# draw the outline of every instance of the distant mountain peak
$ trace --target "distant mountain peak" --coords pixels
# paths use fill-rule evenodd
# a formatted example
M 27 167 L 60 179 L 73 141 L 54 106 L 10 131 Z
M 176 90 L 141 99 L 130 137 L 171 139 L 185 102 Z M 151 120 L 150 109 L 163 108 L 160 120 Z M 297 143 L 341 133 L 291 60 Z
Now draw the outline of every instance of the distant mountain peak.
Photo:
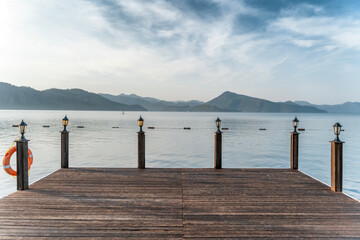
M 314 105 L 306 101 L 294 101 L 294 103 L 302 106 L 311 106 Z
M 320 113 L 327 112 L 312 106 L 301 106 L 291 102 L 282 103 L 274 102 L 263 99 L 251 97 L 244 95 L 237 94 L 229 91 L 227 91 L 222 94 L 206 103 L 206 109 L 209 109 L 209 105 L 212 105 L 220 109 L 224 109 L 228 111 L 239 112 L 295 112 L 293 113 L 302 112 Z
M 230 91 L 226 91 L 224 92 L 219 96 L 226 95 L 224 96 L 229 95 L 231 96 L 236 95 L 240 95 L 238 94 Z

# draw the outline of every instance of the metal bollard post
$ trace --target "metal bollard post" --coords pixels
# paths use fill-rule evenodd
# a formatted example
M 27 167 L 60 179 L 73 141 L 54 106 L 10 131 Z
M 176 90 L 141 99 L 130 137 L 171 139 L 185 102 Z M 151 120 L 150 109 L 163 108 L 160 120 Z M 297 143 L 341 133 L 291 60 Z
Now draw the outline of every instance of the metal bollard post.
M 69 132 L 67 131 L 61 131 L 61 168 L 68 168 L 69 166 Z
M 291 133 L 291 137 L 290 162 L 290 168 L 294 170 L 297 170 L 298 168 L 298 157 L 299 139 L 299 134 L 297 131 L 298 123 L 301 122 L 297 119 L 296 115 L 295 117 L 292 121 L 294 129 L 293 133 L 292 131 Z
M 143 131 L 139 131 L 141 132 L 138 132 L 138 168 L 143 169 L 145 168 L 145 135 Z
M 298 152 L 299 144 L 298 146 L 299 133 L 297 132 L 291 132 L 291 148 L 290 167 L 291 169 L 296 170 L 298 169 Z
M 19 125 L 19 129 L 21 136 L 20 140 L 16 141 L 16 145 L 17 167 L 17 190 L 25 190 L 29 188 L 28 169 L 28 141 L 25 137 L 24 135 L 26 131 L 27 125 L 23 120 L 22 120 L 20 124 Z
M 138 133 L 138 168 L 140 169 L 144 169 L 145 167 L 145 133 L 142 129 L 144 123 L 144 119 L 140 116 L 140 117 L 138 120 L 138 125 L 140 128 L 139 132 Z
M 215 135 L 215 153 L 214 168 L 217 169 L 221 169 L 222 167 L 222 132 L 216 132 Z
M 61 168 L 68 168 L 69 166 L 69 133 L 66 128 L 68 124 L 69 120 L 67 117 L 67 115 L 65 115 L 65 116 L 62 120 L 62 124 L 64 127 L 63 131 L 59 132 L 61 133 Z
M 28 171 L 28 140 L 26 139 L 23 139 L 16 141 L 16 146 L 17 166 L 17 190 L 25 190 L 29 188 Z
M 343 178 L 343 143 L 345 142 L 338 141 L 340 142 L 335 141 L 331 141 L 331 190 L 337 192 L 342 192 Z
M 342 132 L 340 123 L 335 123 L 333 126 L 336 137 L 333 141 L 329 141 L 331 142 L 331 190 L 335 192 L 342 192 L 343 178 L 343 142 L 339 138 L 339 137 L 341 130 Z
M 215 122 L 216 122 L 217 130 L 215 133 L 215 139 L 214 164 L 214 168 L 217 169 L 221 169 L 222 167 L 222 133 L 220 130 L 221 121 L 218 117 Z

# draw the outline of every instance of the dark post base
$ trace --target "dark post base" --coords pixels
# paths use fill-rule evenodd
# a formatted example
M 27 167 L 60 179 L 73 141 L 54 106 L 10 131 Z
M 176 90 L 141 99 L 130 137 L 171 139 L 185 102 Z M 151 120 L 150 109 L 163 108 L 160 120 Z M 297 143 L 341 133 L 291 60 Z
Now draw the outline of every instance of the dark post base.
M 67 131 L 62 131 L 61 134 L 61 168 L 68 168 L 69 166 L 69 132 Z
M 138 132 L 138 168 L 140 169 L 144 169 L 145 167 L 145 136 L 144 132 Z
M 26 140 L 22 140 L 16 141 L 16 146 L 17 166 L 17 190 L 25 190 L 29 188 L 28 171 L 28 140 L 24 139 Z
M 335 192 L 342 192 L 343 176 L 343 142 L 339 141 L 331 141 L 331 190 Z
M 214 168 L 217 169 L 221 169 L 222 167 L 222 132 L 216 132 L 215 135 L 215 150 L 214 157 L 215 155 L 214 162 Z
M 298 148 L 299 146 L 298 141 L 299 137 L 299 133 L 295 132 L 291 132 L 291 145 L 290 162 L 290 168 L 296 170 L 298 169 Z

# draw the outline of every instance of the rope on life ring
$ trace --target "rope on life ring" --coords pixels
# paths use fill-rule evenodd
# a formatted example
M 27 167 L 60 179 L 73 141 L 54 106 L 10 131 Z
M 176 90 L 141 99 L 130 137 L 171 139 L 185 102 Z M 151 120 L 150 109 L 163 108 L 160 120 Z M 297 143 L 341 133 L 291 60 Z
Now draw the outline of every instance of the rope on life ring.
M 11 167 L 10 162 L 11 157 L 16 150 L 16 146 L 11 146 L 5 154 L 5 155 L 2 161 L 2 164 L 5 172 L 12 176 L 17 176 L 17 172 Z M 29 171 L 33 162 L 33 155 L 30 149 L 28 149 L 28 169 Z

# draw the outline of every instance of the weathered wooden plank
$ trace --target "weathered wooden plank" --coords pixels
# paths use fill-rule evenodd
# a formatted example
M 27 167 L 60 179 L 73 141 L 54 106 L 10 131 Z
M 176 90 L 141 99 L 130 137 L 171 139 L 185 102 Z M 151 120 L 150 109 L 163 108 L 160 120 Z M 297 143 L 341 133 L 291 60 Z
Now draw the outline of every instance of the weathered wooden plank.
M 136 169 L 119 170 L 109 169 L 68 169 L 58 171 L 44 179 L 32 185 L 29 191 L 18 192 L 0 200 L 0 237 L 49 237 L 54 238 L 104 237 L 127 238 L 131 236 L 139 239 L 182 238 L 182 211 L 181 170 L 176 169 L 140 171 Z
M 91 168 L 85 169 L 71 168 L 60 170 L 30 186 L 29 190 L 14 193 L 0 200 L 0 239 L 18 239 L 23 237 L 27 239 L 48 237 L 65 239 L 118 238 L 153 239 L 169 238 L 174 239 L 191 238 L 228 239 L 251 238 L 322 238 L 360 238 L 360 203 L 340 193 L 333 193 L 329 187 L 297 171 L 284 169 L 104 169 Z
M 244 169 L 240 170 L 230 169 L 223 169 L 215 173 L 211 170 L 194 171 L 184 170 L 183 175 L 184 237 L 193 238 L 199 237 L 204 238 L 239 238 L 243 237 L 258 238 L 324 237 L 329 238 L 338 236 L 353 238 L 360 237 L 359 203 L 341 194 L 333 194 L 327 186 L 297 171 L 283 170 L 266 170 L 262 169 L 250 170 Z

